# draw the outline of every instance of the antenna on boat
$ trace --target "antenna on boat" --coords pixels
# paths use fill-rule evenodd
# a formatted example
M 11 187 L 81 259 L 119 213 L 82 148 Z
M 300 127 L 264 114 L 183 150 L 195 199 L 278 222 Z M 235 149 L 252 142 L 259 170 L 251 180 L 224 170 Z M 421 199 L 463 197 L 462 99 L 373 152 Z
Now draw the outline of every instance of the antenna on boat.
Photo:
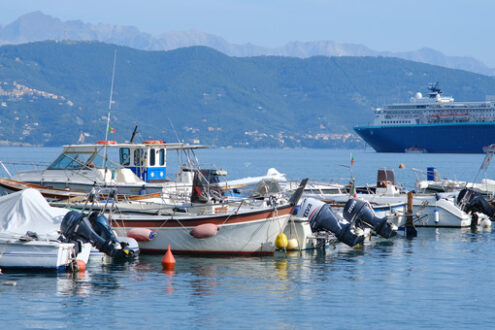
M 134 129 L 130 139 L 130 143 L 132 144 L 135 136 L 137 132 L 138 125 L 136 125 Z
M 112 101 L 114 85 L 115 72 L 116 62 L 117 53 L 117 49 L 115 49 L 114 53 L 113 66 L 111 84 L 111 85 L 108 110 L 107 121 L 105 136 L 105 141 L 108 141 L 108 135 L 110 127 L 110 120 Z M 104 159 L 105 179 L 106 177 L 107 166 L 108 154 L 108 143 L 105 143 L 104 150 Z

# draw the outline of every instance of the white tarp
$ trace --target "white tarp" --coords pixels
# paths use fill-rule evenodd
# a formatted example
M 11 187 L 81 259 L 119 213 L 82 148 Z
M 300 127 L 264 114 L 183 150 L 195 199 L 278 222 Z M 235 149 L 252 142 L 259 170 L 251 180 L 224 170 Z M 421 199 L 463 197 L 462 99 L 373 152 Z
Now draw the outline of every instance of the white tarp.
M 60 224 L 64 215 L 69 211 L 65 209 L 51 207 L 38 190 L 34 189 L 26 189 L 24 190 L 0 197 L 0 233 L 24 235 L 28 231 L 35 232 L 40 235 L 58 236 L 57 232 L 60 228 Z

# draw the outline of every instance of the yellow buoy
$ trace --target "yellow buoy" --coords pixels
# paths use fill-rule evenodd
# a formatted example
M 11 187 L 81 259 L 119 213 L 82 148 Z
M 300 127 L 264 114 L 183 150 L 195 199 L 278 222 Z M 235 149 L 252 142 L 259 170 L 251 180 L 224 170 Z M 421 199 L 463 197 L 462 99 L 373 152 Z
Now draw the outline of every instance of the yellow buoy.
M 281 233 L 277 235 L 275 242 L 275 246 L 280 249 L 285 249 L 287 246 L 288 242 L 287 237 L 284 233 Z
M 292 238 L 287 241 L 287 250 L 296 250 L 300 247 L 299 246 L 297 239 L 293 238 Z

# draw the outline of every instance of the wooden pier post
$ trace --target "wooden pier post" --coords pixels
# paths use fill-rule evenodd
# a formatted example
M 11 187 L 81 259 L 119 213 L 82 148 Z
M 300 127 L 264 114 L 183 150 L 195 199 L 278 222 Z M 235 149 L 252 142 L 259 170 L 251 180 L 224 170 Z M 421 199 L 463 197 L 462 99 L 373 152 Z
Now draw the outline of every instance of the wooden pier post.
M 407 197 L 407 205 L 406 218 L 405 229 L 406 233 L 406 237 L 416 237 L 417 235 L 417 231 L 414 225 L 413 216 L 413 192 L 408 192 Z

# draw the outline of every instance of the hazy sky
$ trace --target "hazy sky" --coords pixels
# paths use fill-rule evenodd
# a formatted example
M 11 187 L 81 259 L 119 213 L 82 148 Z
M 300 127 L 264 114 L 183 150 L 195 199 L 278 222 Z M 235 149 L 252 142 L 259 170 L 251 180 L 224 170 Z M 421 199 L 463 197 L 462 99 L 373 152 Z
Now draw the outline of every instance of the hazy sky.
M 405 51 L 428 47 L 441 51 L 448 55 L 472 56 L 495 68 L 495 0 L 301 0 L 182 0 L 178 1 L 160 0 L 12 0 L 0 0 L 0 24 L 10 23 L 23 14 L 37 10 L 64 20 L 78 19 L 90 23 L 133 25 L 144 32 L 159 34 L 167 31 L 195 29 L 220 36 L 233 43 L 250 43 L 271 47 L 280 46 L 290 41 L 332 40 L 337 42 L 358 43 L 380 51 Z

